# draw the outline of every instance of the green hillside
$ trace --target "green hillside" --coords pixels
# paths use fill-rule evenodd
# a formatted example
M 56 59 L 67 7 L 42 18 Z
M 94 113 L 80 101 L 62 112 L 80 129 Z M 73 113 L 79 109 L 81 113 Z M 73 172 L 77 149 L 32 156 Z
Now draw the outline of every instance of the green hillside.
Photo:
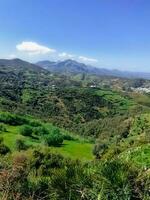
M 124 90 L 118 85 L 127 85 L 139 82 L 122 79 L 117 79 L 113 87 L 106 87 L 105 82 L 109 83 L 114 82 L 114 78 L 100 78 L 88 75 L 89 80 L 83 74 L 82 77 L 53 74 L 36 66 L 20 60 L 15 60 L 8 63 L 4 62 L 0 67 L 0 199 L 13 200 L 82 200 L 149 200 L 150 194 L 149 185 L 150 187 L 150 108 L 149 103 L 150 99 L 149 95 Z M 91 87 L 91 83 L 96 79 L 99 84 L 95 87 Z

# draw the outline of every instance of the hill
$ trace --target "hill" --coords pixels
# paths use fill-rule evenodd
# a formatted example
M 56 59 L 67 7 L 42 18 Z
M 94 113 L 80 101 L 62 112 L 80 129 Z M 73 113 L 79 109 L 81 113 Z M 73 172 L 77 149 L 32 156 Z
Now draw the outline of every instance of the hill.
M 16 72 L 21 72 L 26 70 L 37 72 L 45 72 L 45 70 L 37 65 L 24 61 L 20 59 L 16 58 L 17 59 L 8 60 L 10 59 L 0 59 L 0 66 L 1 70 L 3 68 L 8 68 L 6 69 L 10 71 L 13 70 L 13 72 L 18 73 Z
M 38 116 L 42 118 L 46 118 L 50 121 L 62 127 L 68 128 L 72 130 L 77 131 L 81 124 L 94 120 L 112 116 L 125 114 L 134 112 L 135 108 L 139 105 L 129 98 L 124 96 L 124 94 L 106 89 L 98 88 L 93 88 L 86 86 L 82 86 L 81 81 L 74 81 L 70 78 L 60 75 L 53 75 L 49 72 L 29 63 L 19 60 L 12 60 L 5 64 L 0 66 L 0 108 L 7 111 L 16 112 Z

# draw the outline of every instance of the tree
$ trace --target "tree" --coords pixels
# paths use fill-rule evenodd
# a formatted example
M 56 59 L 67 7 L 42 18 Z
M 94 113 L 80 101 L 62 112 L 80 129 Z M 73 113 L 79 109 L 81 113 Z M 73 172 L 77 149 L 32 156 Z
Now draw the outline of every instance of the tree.
M 33 128 L 32 127 L 28 125 L 25 125 L 21 127 L 20 130 L 20 134 L 24 136 L 30 136 L 31 137 L 33 132 Z
M 63 142 L 63 135 L 61 134 L 59 129 L 55 129 L 51 132 L 53 133 L 51 133 L 44 138 L 45 140 L 45 144 L 49 146 L 58 146 L 62 144 Z
M 48 129 L 44 128 L 46 127 L 41 126 L 39 127 L 35 127 L 34 130 L 34 134 L 39 136 L 48 135 L 49 133 Z

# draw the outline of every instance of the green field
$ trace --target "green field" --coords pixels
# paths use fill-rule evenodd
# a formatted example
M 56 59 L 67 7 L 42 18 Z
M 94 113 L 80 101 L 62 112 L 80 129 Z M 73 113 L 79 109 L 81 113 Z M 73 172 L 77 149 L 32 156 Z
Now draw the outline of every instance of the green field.
M 59 147 L 48 147 L 50 150 L 61 154 L 67 157 L 69 157 L 73 159 L 89 160 L 92 160 L 93 158 L 92 152 L 93 146 L 94 145 L 85 141 L 81 138 L 79 138 L 72 141 L 73 140 L 64 140 L 63 144 Z M 14 126 L 6 125 L 7 132 L 1 132 L 0 135 L 4 140 L 4 143 L 13 151 L 15 151 L 15 145 L 16 139 L 24 139 L 27 145 L 38 146 L 44 147 L 44 145 L 37 140 L 27 137 L 20 135 L 19 132 L 21 126 Z M 50 123 L 50 125 L 49 126 L 47 125 L 45 126 L 53 128 L 53 127 Z
M 63 154 L 65 156 L 72 157 L 70 158 L 76 159 L 87 160 L 91 160 L 95 157 L 92 154 L 92 150 L 93 146 L 92 144 L 78 141 L 67 141 L 65 140 L 62 146 L 57 148 L 55 147 L 53 147 L 51 148 L 58 152 Z

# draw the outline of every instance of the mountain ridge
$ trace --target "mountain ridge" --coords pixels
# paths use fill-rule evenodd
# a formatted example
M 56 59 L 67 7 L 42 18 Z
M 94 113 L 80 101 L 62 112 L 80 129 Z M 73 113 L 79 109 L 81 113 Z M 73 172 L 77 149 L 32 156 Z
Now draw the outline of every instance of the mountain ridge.
M 123 78 L 139 78 L 150 79 L 150 73 L 148 72 L 137 72 L 123 71 L 116 69 L 112 69 L 100 68 L 89 65 L 87 65 L 83 63 L 78 62 L 74 60 L 69 59 L 67 60 L 54 62 L 48 60 L 44 61 L 40 61 L 36 63 L 35 64 L 48 70 L 53 73 L 66 73 L 77 74 L 81 73 L 92 74 L 103 76 L 113 76 Z
M 0 59 L 0 69 L 4 67 L 6 68 L 6 66 L 8 70 L 18 73 L 17 72 L 28 70 L 31 70 L 35 72 L 38 72 L 43 73 L 41 72 L 46 72 L 46 70 L 41 67 L 37 65 L 23 60 L 18 58 L 14 58 L 16 59 Z
M 18 58 L 14 58 L 16 59 L 0 59 L 0 68 L 6 66 L 9 70 L 14 71 L 14 67 L 15 68 L 15 72 L 22 70 L 31 70 L 36 72 L 47 73 L 48 71 L 52 73 L 66 74 L 70 75 L 83 74 L 95 75 L 102 76 L 110 76 L 122 78 L 127 78 L 134 79 L 139 78 L 146 79 L 150 79 L 150 73 L 148 72 L 137 72 L 127 71 L 123 71 L 116 69 L 112 69 L 100 68 L 84 64 L 70 59 L 62 61 L 56 61 L 58 62 L 46 60 L 40 61 L 36 63 L 31 63 Z

